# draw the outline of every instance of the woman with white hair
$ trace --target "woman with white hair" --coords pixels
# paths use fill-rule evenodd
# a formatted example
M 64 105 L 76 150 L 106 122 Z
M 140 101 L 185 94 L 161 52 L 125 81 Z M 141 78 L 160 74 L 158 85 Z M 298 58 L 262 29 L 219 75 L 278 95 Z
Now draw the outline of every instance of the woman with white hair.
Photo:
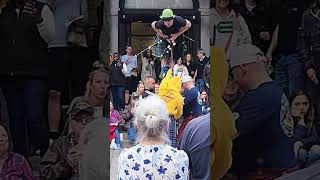
M 135 123 L 138 133 L 137 145 L 129 149 L 125 150 L 120 154 L 118 168 L 118 179 L 179 179 L 184 180 L 188 179 L 189 173 L 189 160 L 187 154 L 183 151 L 177 149 L 170 146 L 170 141 L 167 134 L 168 126 L 170 121 L 165 102 L 159 96 L 151 96 L 144 99 L 139 100 L 136 105 L 135 118 Z

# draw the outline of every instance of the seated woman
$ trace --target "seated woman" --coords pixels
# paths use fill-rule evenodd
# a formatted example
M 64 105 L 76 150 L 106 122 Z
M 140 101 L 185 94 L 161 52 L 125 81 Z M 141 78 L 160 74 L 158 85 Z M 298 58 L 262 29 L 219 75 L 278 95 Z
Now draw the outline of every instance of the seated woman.
M 10 149 L 11 144 L 9 134 L 7 129 L 4 125 L 0 124 L 0 179 L 3 180 L 17 179 L 30 180 L 35 180 L 35 178 L 32 174 L 32 170 L 28 162 L 22 155 L 11 152 Z
M 45 180 L 68 180 L 70 179 L 75 180 L 79 179 L 79 170 L 80 166 L 79 163 L 83 154 L 82 149 L 83 148 L 79 143 L 80 135 L 82 131 L 87 124 L 92 121 L 93 114 L 94 112 L 93 108 L 90 104 L 83 102 L 79 102 L 74 108 L 71 112 L 70 119 L 69 118 L 70 126 L 69 131 L 67 135 L 61 137 L 54 141 L 45 154 L 40 163 L 41 176 Z
M 296 153 L 296 157 L 298 161 L 298 165 L 303 168 L 309 166 L 316 161 L 320 159 L 320 136 L 314 116 L 313 108 L 310 99 L 304 92 L 300 91 L 293 94 L 289 97 L 290 109 L 291 115 L 294 120 L 295 124 L 295 134 L 296 142 L 294 146 L 294 152 Z
M 202 107 L 202 111 L 203 115 L 204 115 L 210 112 L 210 107 L 206 91 L 203 90 L 200 94 L 200 98 L 199 101 L 200 101 L 199 103 Z
M 138 145 L 124 151 L 120 154 L 118 164 L 118 175 L 119 179 L 180 179 L 184 180 L 188 179 L 189 173 L 189 159 L 186 153 L 170 146 L 170 141 L 166 132 L 167 132 L 169 125 L 169 115 L 164 101 L 157 96 L 150 96 L 137 102 L 135 114 L 135 122 L 138 132 Z

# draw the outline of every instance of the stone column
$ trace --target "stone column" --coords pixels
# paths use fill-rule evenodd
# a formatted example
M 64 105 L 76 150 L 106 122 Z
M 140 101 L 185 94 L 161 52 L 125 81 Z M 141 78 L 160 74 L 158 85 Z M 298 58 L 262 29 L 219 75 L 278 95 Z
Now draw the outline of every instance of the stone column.
M 100 35 L 100 54 L 101 60 L 106 61 L 107 61 L 107 64 L 109 64 L 108 61 L 109 61 L 110 45 L 110 8 L 110 1 L 108 0 L 104 0 L 104 7 L 103 26 Z
M 112 25 L 110 30 L 110 34 L 111 52 L 119 52 L 118 47 L 118 39 L 119 35 L 118 31 L 119 27 L 118 18 L 118 14 L 120 9 L 119 6 L 119 0 L 112 0 L 111 5 L 110 24 Z
M 210 0 L 200 0 L 199 2 L 200 7 L 199 10 L 201 14 L 201 48 L 203 48 L 207 54 L 209 54 L 210 46 Z

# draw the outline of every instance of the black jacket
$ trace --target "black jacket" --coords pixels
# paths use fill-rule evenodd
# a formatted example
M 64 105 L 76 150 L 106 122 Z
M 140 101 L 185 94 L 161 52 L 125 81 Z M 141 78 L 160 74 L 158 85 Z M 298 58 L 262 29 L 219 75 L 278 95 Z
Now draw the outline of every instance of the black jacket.
M 21 9 L 18 17 L 15 6 L 11 3 L 8 3 L 7 7 L 5 7 L 0 15 L 0 50 L 1 54 L 0 67 L 0 76 L 4 77 L 9 76 L 22 76 L 27 77 L 46 78 L 48 74 L 48 48 L 47 44 L 43 39 L 40 34 L 35 22 L 30 19 L 30 17 L 25 16 Z M 35 1 L 36 7 L 41 11 L 45 4 Z
M 119 61 L 113 61 L 111 65 L 110 66 L 111 77 L 110 80 L 111 80 L 110 83 L 111 86 L 117 85 L 121 85 L 125 86 L 126 84 L 125 76 L 122 72 L 121 66 L 119 66 L 123 64 Z
M 320 35 L 319 31 L 320 27 L 320 15 L 317 16 L 317 12 L 320 8 L 313 8 L 308 10 L 303 14 L 302 23 L 302 34 L 301 43 L 299 47 L 301 57 L 305 65 L 306 70 L 310 68 L 314 68 L 316 70 L 317 74 L 320 74 Z
M 196 80 L 204 78 L 203 76 L 204 72 L 204 68 L 207 63 L 209 62 L 209 58 L 207 57 L 205 57 L 202 61 L 198 60 L 197 61 L 196 67 L 197 73 L 197 75 Z
M 263 5 L 259 4 L 254 8 L 250 12 L 247 8 L 244 2 L 242 0 L 240 13 L 244 18 L 248 26 L 252 39 L 252 43 L 258 47 L 264 52 L 266 53 L 270 44 L 273 32 L 276 25 L 273 22 L 273 20 L 271 14 L 272 11 Z M 270 40 L 267 41 L 260 38 L 260 33 L 263 32 L 269 32 L 270 36 Z

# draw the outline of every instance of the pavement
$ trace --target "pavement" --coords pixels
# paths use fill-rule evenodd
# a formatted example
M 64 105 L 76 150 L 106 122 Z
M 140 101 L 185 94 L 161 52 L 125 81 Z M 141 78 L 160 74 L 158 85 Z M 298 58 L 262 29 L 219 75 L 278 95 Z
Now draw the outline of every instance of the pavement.
M 118 179 L 117 172 L 118 166 L 118 162 L 119 156 L 122 150 L 112 150 L 111 148 L 110 153 L 110 180 L 116 180 Z M 127 133 L 123 133 L 123 137 L 122 142 L 124 149 L 129 149 L 127 148 L 133 147 L 128 139 Z

